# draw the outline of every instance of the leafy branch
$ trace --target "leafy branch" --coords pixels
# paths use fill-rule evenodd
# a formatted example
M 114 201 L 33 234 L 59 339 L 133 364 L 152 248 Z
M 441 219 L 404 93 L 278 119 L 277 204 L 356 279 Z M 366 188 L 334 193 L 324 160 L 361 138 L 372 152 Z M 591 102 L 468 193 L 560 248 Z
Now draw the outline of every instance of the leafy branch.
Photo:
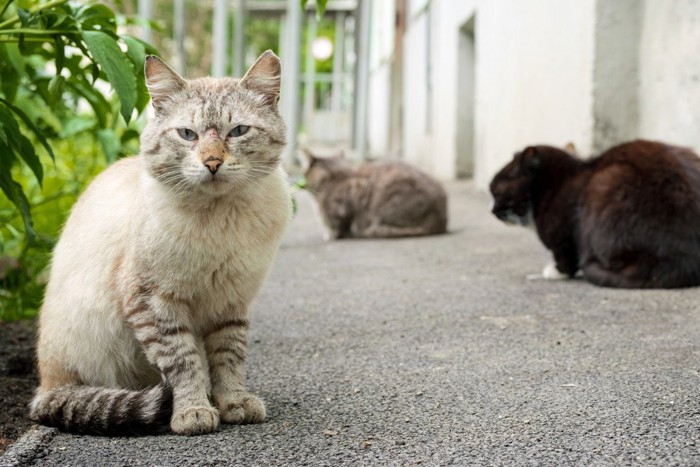
M 33 245 L 36 240 L 31 214 L 31 206 L 21 184 L 13 176 L 13 168 L 21 164 L 29 168 L 39 184 L 43 181 L 44 171 L 41 153 L 55 161 L 55 155 L 50 141 L 70 132 L 65 128 L 77 113 L 81 102 L 86 102 L 92 110 L 92 119 L 81 130 L 93 132 L 109 159 L 116 158 L 126 140 L 138 137 L 133 130 L 123 131 L 121 139 L 115 130 L 119 113 L 125 123 L 129 123 L 135 111 L 140 115 L 149 99 L 144 83 L 143 70 L 145 54 L 157 52 L 151 46 L 132 36 L 118 34 L 116 16 L 110 8 L 101 4 L 73 4 L 66 0 L 24 2 L 5 0 L 0 6 L 0 190 L 21 214 L 28 244 Z M 97 85 L 98 79 L 109 83 L 118 99 L 116 104 Z M 28 9 L 21 7 L 33 3 Z

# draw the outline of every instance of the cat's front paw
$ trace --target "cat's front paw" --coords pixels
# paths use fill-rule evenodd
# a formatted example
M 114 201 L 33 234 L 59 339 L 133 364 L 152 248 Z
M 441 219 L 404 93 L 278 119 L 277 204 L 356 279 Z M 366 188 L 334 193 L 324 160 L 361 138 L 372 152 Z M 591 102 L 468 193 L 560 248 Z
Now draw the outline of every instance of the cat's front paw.
M 545 280 L 563 280 L 570 279 L 568 275 L 560 272 L 556 267 L 555 263 L 550 263 L 545 266 L 543 270 L 542 275 Z
M 173 432 L 177 434 L 187 435 L 189 436 L 209 433 L 214 431 L 219 427 L 220 417 L 218 411 L 212 407 L 199 406 L 195 407 L 189 407 L 183 411 L 174 413 L 171 419 L 170 425 Z
M 266 410 L 263 401 L 256 396 L 246 392 L 240 391 L 229 395 L 220 399 L 216 404 L 223 422 L 231 424 L 258 423 L 263 421 L 266 416 Z

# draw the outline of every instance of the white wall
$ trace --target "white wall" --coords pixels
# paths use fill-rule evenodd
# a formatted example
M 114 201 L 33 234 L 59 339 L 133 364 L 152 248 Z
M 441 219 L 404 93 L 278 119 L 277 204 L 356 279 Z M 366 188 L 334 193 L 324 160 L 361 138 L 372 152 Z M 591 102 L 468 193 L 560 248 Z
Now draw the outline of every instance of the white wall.
M 479 2 L 466 0 L 441 0 L 433 3 L 432 51 L 433 63 L 433 88 L 434 92 L 432 113 L 433 125 L 431 150 L 428 156 L 432 161 L 431 169 L 436 176 L 443 179 L 450 179 L 456 177 L 457 135 L 461 130 L 457 127 L 458 113 L 458 64 L 460 28 L 472 18 Z M 479 84 L 477 75 L 476 96 L 479 92 Z
M 646 1 L 640 53 L 640 118 L 639 135 L 648 139 L 657 139 L 672 143 L 689 146 L 700 151 L 700 0 L 665 0 L 663 1 Z
M 628 141 L 638 136 L 640 115 L 639 102 L 640 58 L 640 48 L 645 2 L 638 0 L 597 0 L 596 7 L 595 40 L 595 60 L 593 74 L 594 124 L 593 151 L 598 153 L 624 141 Z
M 476 164 L 475 181 L 479 187 L 486 187 L 494 173 L 512 158 L 513 153 L 527 145 L 541 143 L 560 145 L 573 141 L 581 153 L 589 153 L 593 128 L 592 105 L 592 79 L 595 5 L 594 0 L 499 0 L 482 3 L 477 12 L 476 26 L 477 66 Z
M 427 85 L 426 77 L 427 61 L 427 17 L 423 14 L 416 17 L 409 18 L 407 22 L 407 33 L 404 38 L 403 77 L 403 137 L 402 146 L 404 159 L 409 162 L 420 166 L 430 172 L 434 172 L 430 159 L 431 134 L 428 130 Z
M 368 122 L 367 133 L 368 143 L 367 150 L 371 158 L 386 156 L 389 151 L 390 141 L 390 85 L 391 79 L 390 66 L 384 64 L 371 70 L 369 78 L 368 115 Z
M 537 143 L 564 144 L 572 140 L 582 152 L 589 151 L 592 135 L 592 78 L 595 4 L 592 0 L 435 0 L 430 4 L 432 24 L 431 48 L 432 104 L 430 109 L 425 75 L 426 59 L 426 10 L 419 10 L 409 23 L 405 38 L 404 97 L 404 150 L 406 158 L 443 179 L 455 178 L 457 119 L 457 64 L 460 27 L 476 14 L 476 85 L 475 178 L 478 186 L 485 187 L 494 173 L 511 158 L 513 153 L 526 145 Z

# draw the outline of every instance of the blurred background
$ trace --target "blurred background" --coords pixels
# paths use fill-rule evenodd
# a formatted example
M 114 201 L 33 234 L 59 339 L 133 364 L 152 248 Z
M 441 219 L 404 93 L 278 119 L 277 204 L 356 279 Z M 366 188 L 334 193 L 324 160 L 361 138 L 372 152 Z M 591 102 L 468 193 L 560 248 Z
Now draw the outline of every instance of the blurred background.
M 640 137 L 700 148 L 700 0 L 116 0 L 107 2 L 0 0 L 0 130 L 0 144 L 8 144 L 0 165 L 0 279 L 0 318 L 31 316 L 39 305 L 50 250 L 73 202 L 92 177 L 117 158 L 138 153 L 138 135 L 147 117 L 142 70 L 144 53 L 157 53 L 188 79 L 207 75 L 240 77 L 263 50 L 272 49 L 283 59 L 281 111 L 290 128 L 284 162 L 291 171 L 298 170 L 298 149 L 305 146 L 323 155 L 342 151 L 354 159 L 401 158 L 444 180 L 472 178 L 477 189 L 485 189 L 494 173 L 525 145 L 543 143 L 562 146 L 571 141 L 584 158 L 620 142 Z M 14 129 L 8 114 L 35 151 L 22 140 L 13 141 Z
M 221 0 L 209 1 L 136 0 L 120 4 L 125 13 L 154 19 L 162 29 L 142 32 L 188 78 L 209 74 L 240 76 L 263 49 L 272 48 L 283 58 L 284 76 L 282 108 L 290 127 L 289 163 L 294 160 L 294 143 L 333 150 L 341 148 L 358 158 L 403 157 L 443 179 L 474 176 L 477 186 L 484 188 L 495 171 L 518 149 L 530 143 L 574 144 L 584 156 L 636 137 L 659 139 L 696 148 L 700 147 L 700 6 L 698 0 L 329 0 L 320 20 L 311 0 L 302 11 L 298 0 Z

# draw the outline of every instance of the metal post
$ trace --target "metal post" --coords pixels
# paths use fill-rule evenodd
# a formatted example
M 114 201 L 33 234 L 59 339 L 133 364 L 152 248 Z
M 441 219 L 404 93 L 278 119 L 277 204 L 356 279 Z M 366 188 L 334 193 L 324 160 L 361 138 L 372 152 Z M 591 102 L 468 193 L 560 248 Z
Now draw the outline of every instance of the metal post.
M 358 20 L 357 29 L 356 54 L 357 58 L 356 67 L 354 120 L 353 131 L 353 147 L 356 153 L 359 158 L 365 158 L 367 149 L 367 129 L 368 95 L 369 68 L 370 4 L 370 0 L 359 0 L 357 12 Z
M 228 43 L 228 0 L 216 0 L 213 15 L 213 40 L 212 63 L 211 74 L 215 77 L 222 77 L 226 75 L 227 71 L 227 57 L 226 50 Z
M 184 45 L 185 35 L 185 0 L 174 0 L 174 26 L 173 37 L 174 45 L 173 56 L 174 68 L 180 75 L 184 75 L 185 71 L 185 65 L 186 61 Z
M 300 73 L 301 45 L 302 13 L 299 0 L 287 0 L 287 7 L 281 39 L 282 80 L 281 87 L 280 109 L 287 126 L 287 145 L 283 157 L 285 165 L 290 166 L 295 162 L 297 146 L 297 136 L 299 125 L 300 95 L 299 84 Z
M 335 32 L 333 58 L 332 85 L 331 94 L 331 110 L 338 113 L 341 109 L 341 101 L 344 72 L 344 52 L 345 30 L 345 12 L 337 12 L 335 20 Z
M 144 24 L 141 28 L 140 38 L 146 42 L 151 43 L 152 39 L 152 31 L 150 27 L 151 26 L 146 23 L 151 20 L 153 15 L 153 7 L 152 0 L 138 0 L 138 15 L 143 22 L 144 20 Z
M 307 46 L 305 68 L 305 87 L 303 120 L 308 130 L 311 117 L 314 107 L 314 103 L 315 59 L 312 52 L 313 41 L 315 40 L 317 31 L 317 22 L 315 13 L 307 16 Z
M 245 38 L 244 32 L 246 15 L 246 0 L 239 0 L 236 2 L 235 21 L 233 36 L 232 58 L 231 56 L 233 69 L 232 72 L 232 76 L 241 78 L 244 72 Z

